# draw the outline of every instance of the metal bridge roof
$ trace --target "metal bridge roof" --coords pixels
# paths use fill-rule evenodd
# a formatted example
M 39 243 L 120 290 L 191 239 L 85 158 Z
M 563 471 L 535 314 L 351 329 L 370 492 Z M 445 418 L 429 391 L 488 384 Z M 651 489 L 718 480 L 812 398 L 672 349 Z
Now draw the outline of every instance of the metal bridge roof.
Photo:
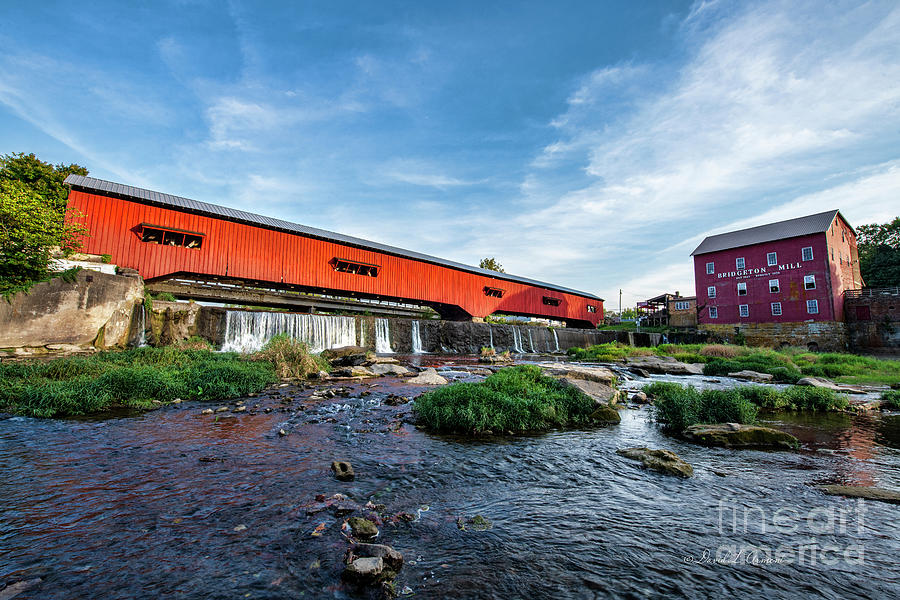
M 706 237 L 691 255 L 697 255 L 782 239 L 826 232 L 836 215 L 840 215 L 842 219 L 846 221 L 837 209 L 825 212 L 721 234 Z
M 261 227 L 348 245 L 448 267 L 494 278 L 526 284 L 603 301 L 596 295 L 526 278 L 476 267 L 371 241 L 243 211 L 159 192 L 80 175 L 72 174 L 65 179 L 65 183 L 76 189 L 104 194 L 162 207 Z

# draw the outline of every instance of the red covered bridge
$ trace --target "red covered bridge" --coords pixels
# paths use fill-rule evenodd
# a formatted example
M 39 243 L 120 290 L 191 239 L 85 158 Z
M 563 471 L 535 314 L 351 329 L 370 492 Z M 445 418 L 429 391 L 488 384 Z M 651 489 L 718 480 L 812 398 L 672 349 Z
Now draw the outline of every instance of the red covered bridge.
M 486 270 L 390 246 L 220 206 L 79 175 L 70 175 L 65 181 L 71 188 L 67 205 L 82 214 L 91 235 L 84 240 L 84 251 L 93 254 L 109 254 L 116 265 L 136 269 L 148 283 L 187 277 L 249 282 L 270 288 L 414 304 L 434 308 L 444 319 L 463 320 L 482 318 L 495 313 L 548 318 L 577 327 L 594 327 L 603 317 L 603 300 L 595 295 L 503 273 Z

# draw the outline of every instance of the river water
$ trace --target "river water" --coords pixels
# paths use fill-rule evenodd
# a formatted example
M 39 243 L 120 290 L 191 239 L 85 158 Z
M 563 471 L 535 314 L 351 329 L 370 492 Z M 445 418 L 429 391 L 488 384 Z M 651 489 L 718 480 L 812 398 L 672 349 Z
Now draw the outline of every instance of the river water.
M 317 495 L 342 493 L 359 503 L 384 504 L 379 541 L 400 549 L 407 561 L 397 580 L 397 591 L 423 598 L 668 598 L 672 597 L 891 598 L 900 596 L 900 544 L 897 539 L 898 506 L 826 496 L 815 485 L 834 483 L 900 488 L 900 415 L 780 416 L 771 423 L 797 434 L 804 446 L 800 452 L 733 451 L 688 445 L 660 434 L 645 408 L 625 410 L 620 426 L 534 435 L 467 439 L 429 434 L 410 424 L 409 405 L 382 405 L 387 394 L 414 396 L 423 390 L 394 379 L 379 379 L 374 386 L 356 383 L 348 387 L 349 397 L 309 398 L 315 389 L 290 386 L 247 399 L 248 413 L 201 415 L 202 404 L 187 403 L 144 414 L 80 420 L 38 420 L 15 417 L 0 421 L 0 585 L 39 577 L 44 581 L 17 598 L 355 598 L 360 592 L 340 582 L 341 562 L 347 543 L 340 532 L 342 520 L 326 511 L 308 515 Z M 618 447 L 645 446 L 672 449 L 694 466 L 696 476 L 687 480 L 647 472 L 614 453 Z M 336 482 L 328 468 L 335 458 L 351 461 L 358 476 L 354 482 Z M 747 564 L 750 547 L 781 551 L 769 564 Z M 484 532 L 458 528 L 457 520 L 484 515 L 493 526 Z M 449 363 L 439 357 L 423 357 L 422 362 Z M 401 512 L 415 517 L 411 523 L 396 516 Z

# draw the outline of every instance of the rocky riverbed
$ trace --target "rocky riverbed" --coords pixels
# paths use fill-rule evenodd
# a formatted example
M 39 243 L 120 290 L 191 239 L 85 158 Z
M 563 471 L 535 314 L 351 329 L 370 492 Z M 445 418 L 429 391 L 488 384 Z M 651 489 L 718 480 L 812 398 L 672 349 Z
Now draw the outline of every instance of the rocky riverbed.
M 410 401 L 428 387 L 391 376 L 275 387 L 257 396 L 216 406 L 185 402 L 148 413 L 75 420 L 5 419 L 0 425 L 0 592 L 20 598 L 147 597 L 219 598 L 378 597 L 385 589 L 361 585 L 344 574 L 348 557 L 379 559 L 365 548 L 353 556 L 351 517 L 367 518 L 379 531 L 371 543 L 389 546 L 404 557 L 390 588 L 401 597 L 707 597 L 727 595 L 795 598 L 811 591 L 829 597 L 894 597 L 900 593 L 895 505 L 828 495 L 819 486 L 846 485 L 900 489 L 900 416 L 891 414 L 784 414 L 763 423 L 789 432 L 799 440 L 800 450 L 774 452 L 703 447 L 666 436 L 651 422 L 649 408 L 629 403 L 617 425 L 536 435 L 465 438 L 433 435 L 414 426 Z M 691 465 L 692 477 L 663 475 L 615 451 L 628 448 L 670 450 Z M 414 360 L 447 380 L 476 380 L 483 376 L 474 358 L 425 356 Z M 669 377 L 701 386 L 729 385 L 728 379 L 665 375 L 633 376 L 623 386 L 635 392 L 647 381 Z M 353 478 L 338 479 L 335 461 L 352 464 Z M 847 526 L 831 523 L 828 515 L 844 515 Z M 780 548 L 782 558 L 765 563 Z

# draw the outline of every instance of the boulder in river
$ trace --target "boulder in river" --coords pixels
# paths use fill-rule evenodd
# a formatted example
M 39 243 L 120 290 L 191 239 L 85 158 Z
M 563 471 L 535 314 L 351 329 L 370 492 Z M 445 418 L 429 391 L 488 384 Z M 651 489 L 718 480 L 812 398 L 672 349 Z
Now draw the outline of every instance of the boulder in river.
M 806 386 L 824 388 L 843 393 L 858 394 L 866 394 L 865 390 L 851 386 L 835 384 L 835 383 L 827 379 L 818 377 L 803 377 L 797 381 L 796 385 L 801 386 Z
M 334 377 L 373 377 L 376 375 L 369 368 L 362 366 L 346 366 L 332 371 L 331 376 Z
M 703 363 L 683 363 L 671 357 L 645 356 L 639 357 L 626 357 L 625 362 L 629 369 L 641 369 L 646 372 L 659 374 L 682 375 L 703 375 Z
M 608 386 L 613 386 L 616 381 L 616 375 L 609 369 L 605 367 L 595 366 L 570 365 L 557 363 L 538 363 L 544 375 L 571 380 L 582 380 L 599 383 Z
M 774 378 L 772 374 L 758 372 L 750 370 L 743 370 L 736 372 L 728 373 L 728 376 L 734 378 L 747 380 L 755 382 L 764 383 L 771 382 Z
M 574 387 L 594 400 L 599 405 L 614 404 L 618 395 L 618 391 L 614 388 L 605 384 L 594 381 L 590 381 L 582 379 L 573 379 L 568 377 L 564 377 L 559 380 L 564 384 L 568 386 Z
M 709 446 L 718 446 L 730 448 L 787 449 L 798 449 L 799 441 L 792 435 L 776 429 L 761 426 L 732 423 L 724 424 L 699 424 L 691 426 L 683 432 L 683 437 L 687 440 Z
M 589 417 L 595 422 L 602 424 L 617 424 L 621 422 L 621 417 L 616 409 L 611 404 L 599 404 Z
M 675 475 L 683 477 L 691 477 L 693 474 L 693 467 L 673 452 L 663 449 L 652 449 L 645 447 L 633 447 L 615 450 L 617 454 L 629 459 L 640 461 L 644 468 L 656 471 L 665 474 Z
M 408 368 L 396 364 L 382 363 L 377 363 L 370 366 L 369 369 L 375 376 L 403 376 L 411 374 Z
M 426 368 L 416 376 L 406 380 L 406 383 L 418 385 L 443 385 L 448 383 L 447 379 L 439 375 L 434 368 Z
M 350 367 L 364 364 L 375 355 L 365 347 L 357 346 L 347 346 L 338 348 L 324 350 L 321 355 L 333 365 Z
M 644 391 L 640 391 L 631 396 L 631 401 L 636 404 L 647 404 L 651 403 L 650 399 Z
M 359 583 L 369 583 L 378 581 L 383 573 L 385 565 L 383 559 L 379 557 L 364 557 L 353 560 L 344 570 L 343 575 L 348 580 Z
M 345 461 L 332 461 L 331 468 L 334 473 L 336 478 L 341 481 L 353 481 L 355 477 L 355 473 L 351 464 Z
M 403 565 L 403 555 L 398 551 L 388 545 L 380 544 L 359 543 L 354 545 L 351 549 L 353 554 L 359 557 L 380 558 L 383 560 L 385 566 L 395 572 L 400 570 Z
M 374 538 L 378 535 L 379 531 L 376 525 L 371 521 L 367 519 L 359 517 L 352 517 L 347 521 L 351 529 L 353 536 L 359 539 L 370 539 Z
M 860 486 L 828 485 L 818 486 L 825 493 L 831 495 L 837 495 L 879 501 L 896 504 L 900 504 L 900 492 L 876 487 Z

